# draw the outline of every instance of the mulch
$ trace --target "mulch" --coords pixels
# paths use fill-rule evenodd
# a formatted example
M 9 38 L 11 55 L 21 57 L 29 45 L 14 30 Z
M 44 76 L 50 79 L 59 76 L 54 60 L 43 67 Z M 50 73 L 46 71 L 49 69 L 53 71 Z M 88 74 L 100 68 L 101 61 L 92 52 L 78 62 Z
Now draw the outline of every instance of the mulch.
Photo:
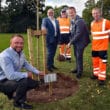
M 57 73 L 57 81 L 55 82 L 50 83 L 52 84 L 48 83 L 49 84 L 43 83 L 45 84 L 40 85 L 40 87 L 36 89 L 34 89 L 28 92 L 27 96 L 27 100 L 30 102 L 45 103 L 57 101 L 73 95 L 75 94 L 78 89 L 78 84 L 77 80 L 70 78 L 72 77 L 66 76 L 62 73 Z M 52 87 L 51 91 L 49 91 L 49 87 L 50 88 Z

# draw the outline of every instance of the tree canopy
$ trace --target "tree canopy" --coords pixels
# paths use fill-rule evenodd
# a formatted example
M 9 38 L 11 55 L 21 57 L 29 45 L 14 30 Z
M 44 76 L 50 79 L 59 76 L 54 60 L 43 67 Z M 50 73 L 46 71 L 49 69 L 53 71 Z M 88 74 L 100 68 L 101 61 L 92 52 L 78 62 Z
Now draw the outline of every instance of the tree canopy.
M 1 5 L 2 0 L 0 0 L 0 32 L 10 32 L 14 33 L 15 31 L 15 33 L 22 32 L 26 32 L 27 28 L 30 27 L 33 29 L 36 29 L 36 20 L 37 22 L 36 17 L 37 19 L 36 12 L 36 8 L 35 3 L 36 5 L 36 0 L 6 0 L 6 2 L 7 6 L 3 7 Z M 110 19 L 110 0 L 100 0 L 96 3 L 95 4 L 94 0 L 88 0 L 85 4 L 85 9 L 83 11 L 83 17 L 87 23 L 87 24 L 89 27 L 90 23 L 92 20 L 91 12 L 92 8 L 96 6 L 101 7 L 101 8 L 103 11 L 103 16 L 106 18 Z M 47 11 L 49 8 L 53 8 L 50 6 L 46 6 L 44 11 L 41 13 L 39 13 L 40 17 L 40 25 L 41 23 L 42 18 L 47 16 Z M 57 7 L 54 8 L 55 13 L 55 17 L 58 17 L 60 14 L 61 9 L 68 6 L 66 6 L 65 4 L 65 6 Z
M 85 9 L 83 11 L 83 17 L 87 23 L 88 27 L 90 27 L 90 24 L 93 19 L 92 16 L 91 12 L 93 7 L 99 7 L 102 11 L 103 17 L 109 19 L 110 19 L 110 0 L 98 0 L 96 4 L 95 1 L 96 0 L 88 0 L 85 4 Z

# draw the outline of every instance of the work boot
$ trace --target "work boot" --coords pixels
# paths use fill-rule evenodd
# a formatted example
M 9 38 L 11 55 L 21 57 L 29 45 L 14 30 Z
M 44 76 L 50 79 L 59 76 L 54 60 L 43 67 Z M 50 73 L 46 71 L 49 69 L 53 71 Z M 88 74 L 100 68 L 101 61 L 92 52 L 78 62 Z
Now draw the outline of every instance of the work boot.
M 94 80 L 98 78 L 98 77 L 94 75 L 93 74 L 90 78 Z
M 82 73 L 77 73 L 76 76 L 76 78 L 80 79 L 82 75 Z
M 66 59 L 70 64 L 71 62 L 71 58 L 66 58 Z
M 70 71 L 70 73 L 77 73 L 77 72 L 76 68 L 75 70 Z
M 48 68 L 47 67 L 48 71 L 53 72 L 52 68 Z
M 12 91 L 11 93 L 5 93 L 3 94 L 7 95 L 8 99 L 10 100 L 14 98 Z
M 32 109 L 33 107 L 31 105 L 24 103 L 22 103 L 14 102 L 14 106 L 18 108 L 28 109 Z
M 103 80 L 99 80 L 99 86 L 101 86 L 105 85 L 105 81 Z
M 52 69 L 59 69 L 53 65 L 52 64 Z

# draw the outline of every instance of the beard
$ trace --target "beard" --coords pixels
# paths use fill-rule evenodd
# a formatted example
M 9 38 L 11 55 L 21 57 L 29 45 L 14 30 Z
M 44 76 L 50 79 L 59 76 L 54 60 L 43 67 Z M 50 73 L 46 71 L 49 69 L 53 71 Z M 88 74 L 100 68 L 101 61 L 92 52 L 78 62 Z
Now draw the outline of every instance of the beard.
M 22 52 L 23 48 L 20 48 L 16 47 L 14 48 L 13 48 L 16 52 L 20 54 Z

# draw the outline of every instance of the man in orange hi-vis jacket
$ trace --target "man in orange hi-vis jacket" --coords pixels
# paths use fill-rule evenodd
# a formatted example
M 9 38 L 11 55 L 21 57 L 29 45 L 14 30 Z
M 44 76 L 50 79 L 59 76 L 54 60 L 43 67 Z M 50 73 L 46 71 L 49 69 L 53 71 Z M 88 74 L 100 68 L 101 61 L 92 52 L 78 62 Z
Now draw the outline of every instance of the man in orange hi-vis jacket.
M 60 17 L 57 18 L 58 22 L 59 20 L 60 29 L 61 37 L 60 35 L 59 41 L 60 47 L 59 45 L 60 55 L 61 55 L 65 56 L 67 60 L 69 60 L 70 62 L 71 58 L 71 48 L 66 49 L 68 48 L 66 48 L 68 43 L 69 43 L 70 39 L 70 20 L 67 16 L 66 9 L 62 9 L 61 12 Z
M 92 11 L 92 15 L 94 19 L 91 24 L 91 28 L 92 40 L 92 54 L 93 70 L 93 74 L 91 78 L 92 79 L 98 79 L 99 83 L 99 85 L 103 85 L 105 84 L 106 76 L 106 71 L 107 57 L 107 53 L 109 41 L 110 29 L 110 21 L 106 19 L 105 20 L 102 16 L 102 13 L 100 9 L 96 7 L 97 8 L 93 8 Z

